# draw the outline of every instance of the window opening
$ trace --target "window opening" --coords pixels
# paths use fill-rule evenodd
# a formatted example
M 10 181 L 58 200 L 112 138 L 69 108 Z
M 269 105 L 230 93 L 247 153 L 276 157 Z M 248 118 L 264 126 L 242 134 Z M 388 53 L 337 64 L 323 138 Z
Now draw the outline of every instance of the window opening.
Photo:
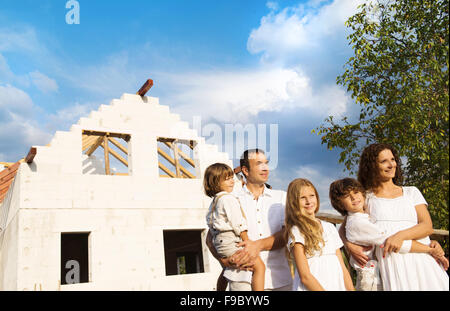
M 166 275 L 188 274 L 195 273 L 203 273 L 204 271 L 203 256 L 201 238 L 201 234 L 202 230 L 163 230 L 164 242 L 165 263 L 166 271 Z
M 88 242 L 90 232 L 85 233 L 61 233 L 61 284 L 72 284 L 89 282 L 89 247 Z
M 165 138 L 159 137 L 157 140 L 158 164 L 160 177 L 177 178 L 196 178 L 194 155 L 194 148 L 196 144 L 194 140 L 186 140 L 170 138 Z
M 82 130 L 82 153 L 89 157 L 83 161 L 83 174 L 90 174 L 121 175 L 129 175 L 128 154 L 128 144 L 131 136 L 127 134 Z

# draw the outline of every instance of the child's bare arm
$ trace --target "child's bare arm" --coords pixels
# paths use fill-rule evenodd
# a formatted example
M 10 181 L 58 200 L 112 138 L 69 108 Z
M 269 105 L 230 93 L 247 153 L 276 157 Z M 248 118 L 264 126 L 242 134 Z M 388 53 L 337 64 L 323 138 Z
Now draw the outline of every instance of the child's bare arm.
M 249 240 L 248 236 L 248 232 L 246 231 L 242 231 L 240 234 L 240 236 L 243 241 L 245 241 Z
M 414 240 L 412 240 L 411 249 L 410 248 L 410 253 L 429 253 L 430 255 L 435 252 L 433 250 L 433 249 L 427 245 L 421 243 Z
M 315 291 L 324 291 L 324 289 L 319 282 L 313 275 L 310 271 L 308 263 L 307 258 L 304 251 L 304 246 L 300 243 L 295 243 L 292 248 L 296 265 L 298 272 L 303 284 L 308 290 Z
M 352 279 L 348 270 L 344 263 L 340 249 L 336 249 L 336 254 L 339 260 L 341 267 L 343 271 L 344 281 L 345 286 L 348 291 L 353 291 L 355 290 L 353 284 Z

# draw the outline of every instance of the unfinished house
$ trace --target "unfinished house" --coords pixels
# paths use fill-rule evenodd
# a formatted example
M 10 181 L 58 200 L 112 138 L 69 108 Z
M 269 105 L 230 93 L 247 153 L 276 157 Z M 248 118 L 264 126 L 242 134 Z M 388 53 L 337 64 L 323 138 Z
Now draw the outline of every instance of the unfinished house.
M 160 105 L 158 98 L 132 94 L 123 94 L 120 99 L 115 99 L 80 120 L 67 131 L 58 131 L 48 146 L 33 146 L 27 157 L 0 172 L 0 290 L 215 290 L 216 282 L 221 270 L 219 263 L 210 254 L 205 244 L 207 230 L 205 216 L 211 200 L 203 193 L 202 179 L 205 168 L 216 161 L 232 165 L 232 161 L 214 145 L 209 145 L 176 114 L 171 113 L 168 106 Z

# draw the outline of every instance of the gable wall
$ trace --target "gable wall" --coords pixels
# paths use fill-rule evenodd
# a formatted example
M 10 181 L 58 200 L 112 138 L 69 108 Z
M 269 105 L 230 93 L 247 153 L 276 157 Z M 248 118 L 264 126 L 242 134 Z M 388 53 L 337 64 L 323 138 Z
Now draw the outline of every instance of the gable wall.
M 109 106 L 102 105 L 99 110 L 91 113 L 89 117 L 83 118 L 67 132 L 57 132 L 49 146 L 37 146 L 37 153 L 32 164 L 22 164 L 20 170 L 20 188 L 20 209 L 7 216 L 18 215 L 18 221 L 9 224 L 11 232 L 17 231 L 17 250 L 19 259 L 16 267 L 9 265 L 0 272 L 17 273 L 17 284 L 8 283 L 4 289 L 33 290 L 116 289 L 149 290 L 212 290 L 215 286 L 221 267 L 204 246 L 203 252 L 205 273 L 171 276 L 165 276 L 163 229 L 203 229 L 203 240 L 207 232 L 205 217 L 210 201 L 203 193 L 201 176 L 208 165 L 217 162 L 232 164 L 226 153 L 218 152 L 216 146 L 209 145 L 175 114 L 171 114 L 167 106 L 161 106 L 155 98 L 124 94 L 120 100 L 113 100 Z M 130 176 L 91 175 L 83 174 L 83 168 L 90 160 L 81 153 L 81 140 L 82 130 L 91 130 L 131 134 L 131 139 L 128 145 Z M 60 232 L 84 232 L 90 232 L 90 261 L 91 283 L 60 286 Z M 164 137 L 194 140 L 198 143 L 195 149 L 197 179 L 159 178 L 156 137 Z

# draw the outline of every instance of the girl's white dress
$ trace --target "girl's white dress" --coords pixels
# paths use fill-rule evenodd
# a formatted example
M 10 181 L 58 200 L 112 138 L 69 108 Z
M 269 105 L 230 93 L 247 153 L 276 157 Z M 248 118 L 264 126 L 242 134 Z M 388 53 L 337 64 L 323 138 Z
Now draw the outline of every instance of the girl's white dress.
M 430 291 L 439 290 L 449 290 L 449 278 L 446 272 L 435 260 L 431 255 L 424 253 L 396 253 L 392 252 L 388 254 L 383 259 L 383 250 L 376 246 L 376 255 L 378 260 L 383 286 L 385 291 L 417 291 L 426 290 Z M 391 235 L 414 226 L 418 223 L 415 206 L 422 204 L 427 204 L 420 191 L 415 187 L 403 187 L 403 196 L 391 199 L 377 197 L 372 193 L 367 194 L 367 202 L 370 214 L 375 220 L 377 225 L 381 228 L 387 230 Z M 430 239 L 427 237 L 417 241 L 429 245 Z
M 330 223 L 320 220 L 323 228 L 323 237 L 325 244 L 322 250 L 322 255 L 317 250 L 313 256 L 308 256 L 308 263 L 310 271 L 326 291 L 344 291 L 346 290 L 344 282 L 343 272 L 338 258 L 336 255 L 336 250 L 340 249 L 343 245 L 342 241 L 339 236 L 337 229 Z M 303 235 L 299 231 L 298 227 L 294 226 L 291 230 L 294 240 L 290 236 L 288 243 L 288 248 L 291 249 L 295 243 L 305 244 Z M 305 291 L 309 290 L 303 285 L 297 270 L 295 274 L 293 286 L 293 291 Z

